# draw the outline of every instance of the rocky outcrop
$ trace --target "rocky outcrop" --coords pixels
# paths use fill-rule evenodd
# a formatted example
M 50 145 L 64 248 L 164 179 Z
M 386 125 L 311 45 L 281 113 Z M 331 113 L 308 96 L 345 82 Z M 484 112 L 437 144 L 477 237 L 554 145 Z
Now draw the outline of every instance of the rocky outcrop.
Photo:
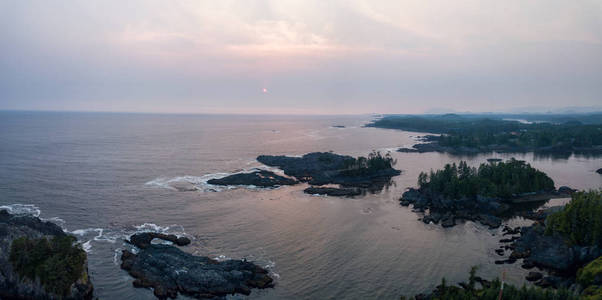
M 5 210 L 0 210 L 0 299 L 93 299 L 93 287 L 88 274 L 86 253 L 82 250 L 79 244 L 72 245 L 75 238 L 63 232 L 61 228 L 55 224 L 43 221 L 36 217 L 15 215 L 10 214 Z M 25 270 L 31 270 L 34 260 L 39 266 L 34 272 Z M 66 243 L 59 247 L 59 243 Z M 65 262 L 66 258 L 70 261 Z
M 348 196 L 346 197 L 360 195 L 363 194 L 359 188 L 343 188 L 321 187 L 312 187 L 314 186 L 304 189 L 304 193 L 308 194 L 317 195 L 340 196 Z
M 272 187 L 286 185 L 293 185 L 299 183 L 295 180 L 287 177 L 281 176 L 269 171 L 262 170 L 258 170 L 250 173 L 241 173 L 235 174 L 221 178 L 217 179 L 210 179 L 207 183 L 215 185 L 252 185 L 260 187 Z
M 602 175 L 602 168 L 600 168 L 596 171 L 597 173 Z
M 183 246 L 187 245 L 191 243 L 190 239 L 186 237 L 179 237 L 175 235 L 171 234 L 167 234 L 152 232 L 145 232 L 139 233 L 134 235 L 130 237 L 130 242 L 140 248 L 144 249 L 151 245 L 151 241 L 155 238 L 171 242 L 179 246 Z
M 408 206 L 412 204 L 415 211 L 420 212 L 424 212 L 428 211 L 422 219 L 426 223 L 433 223 L 438 224 L 440 220 L 446 219 L 445 226 L 456 225 L 449 220 L 465 220 L 478 222 L 491 228 L 497 228 L 501 226 L 503 217 L 510 215 L 519 215 L 529 219 L 538 220 L 542 220 L 551 213 L 563 207 L 554 207 L 550 209 L 534 212 L 531 210 L 533 205 L 540 206 L 544 201 L 553 197 L 569 196 L 574 190 L 567 187 L 562 187 L 557 190 L 551 192 L 520 195 L 511 199 L 502 199 L 478 195 L 473 199 L 465 197 L 458 199 L 450 199 L 441 195 L 428 193 L 416 188 L 409 188 L 404 192 L 399 200 L 402 206 Z
M 258 161 L 269 166 L 277 167 L 283 170 L 286 175 L 293 176 L 299 180 L 314 185 L 337 184 L 350 187 L 370 188 L 376 186 L 383 186 L 390 181 L 391 177 L 399 175 L 401 172 L 391 167 L 385 168 L 353 168 L 352 166 L 357 160 L 350 156 L 340 155 L 328 152 L 315 152 L 306 154 L 301 157 L 278 156 L 264 155 L 257 157 Z
M 188 296 L 198 298 L 208 298 L 219 297 L 237 293 L 246 295 L 250 294 L 252 288 L 267 288 L 273 286 L 273 281 L 266 270 L 246 260 L 237 260 L 217 261 L 207 257 L 191 255 L 171 245 L 155 244 L 149 242 L 154 238 L 163 238 L 164 235 L 144 233 L 131 236 L 130 242 L 141 249 L 136 253 L 124 249 L 121 258 L 121 268 L 127 271 L 132 277 L 136 278 L 132 284 L 137 287 L 153 288 L 155 296 L 161 299 L 176 298 L 179 293 Z
M 522 228 L 521 236 L 514 243 L 515 249 L 510 257 L 523 258 L 528 258 L 529 262 L 539 267 L 555 271 L 562 274 L 573 274 L 580 267 L 602 255 L 602 249 L 596 246 L 589 246 L 585 247 L 579 246 L 570 246 L 562 237 L 555 235 L 548 235 L 544 234 L 544 227 L 540 225 L 535 225 Z

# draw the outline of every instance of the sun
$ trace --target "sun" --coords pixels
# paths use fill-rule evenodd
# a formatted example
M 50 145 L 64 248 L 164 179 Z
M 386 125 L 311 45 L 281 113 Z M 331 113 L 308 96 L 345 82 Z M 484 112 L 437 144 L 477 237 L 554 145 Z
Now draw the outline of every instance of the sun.
M 264 94 L 268 92 L 267 88 L 262 88 L 262 91 Z

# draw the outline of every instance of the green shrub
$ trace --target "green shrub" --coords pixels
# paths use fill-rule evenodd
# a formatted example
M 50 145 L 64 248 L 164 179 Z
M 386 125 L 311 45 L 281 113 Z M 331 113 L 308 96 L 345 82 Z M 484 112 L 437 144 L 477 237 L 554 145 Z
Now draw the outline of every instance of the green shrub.
M 546 233 L 551 235 L 555 233 L 565 237 L 572 245 L 589 246 L 597 245 L 602 248 L 602 191 L 598 190 L 599 191 L 580 192 L 572 194 L 572 200 L 566 205 L 564 209 L 551 215 L 546 218 Z
M 44 238 L 34 239 L 30 239 L 23 237 L 16 239 L 12 242 L 9 259 L 15 271 L 21 276 L 33 280 L 39 279 L 46 291 L 63 296 L 69 293 L 70 286 L 78 280 L 84 271 L 84 265 L 86 258 L 86 253 L 77 245 L 73 244 L 77 241 L 73 236 L 65 235 L 63 236 L 55 236 L 51 239 Z
M 596 276 L 602 276 L 602 256 L 591 262 L 584 267 L 578 271 L 577 277 L 577 281 L 582 285 L 586 287 L 592 285 L 593 281 Z

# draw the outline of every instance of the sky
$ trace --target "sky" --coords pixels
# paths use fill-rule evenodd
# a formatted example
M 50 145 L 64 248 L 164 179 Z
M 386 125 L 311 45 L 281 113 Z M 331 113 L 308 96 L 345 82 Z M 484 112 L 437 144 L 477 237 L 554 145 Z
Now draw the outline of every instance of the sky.
M 602 0 L 481 0 L 357 1 L 265 0 L 216 1 L 94 0 L 51 1 L 1 0 L 0 5 L 0 110 L 55 110 L 189 113 L 361 114 L 366 113 L 415 113 L 441 111 L 506 111 L 523 107 L 549 108 L 602 106 Z

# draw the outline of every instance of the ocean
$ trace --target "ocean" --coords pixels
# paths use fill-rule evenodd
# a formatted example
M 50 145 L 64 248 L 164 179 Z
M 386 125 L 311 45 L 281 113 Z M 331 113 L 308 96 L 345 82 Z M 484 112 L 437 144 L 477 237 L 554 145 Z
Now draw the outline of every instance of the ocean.
M 38 215 L 58 224 L 78 237 L 88 253 L 90 273 L 96 296 L 102 299 L 153 299 L 152 290 L 133 288 L 131 277 L 119 267 L 119 257 L 125 238 L 137 231 L 159 231 L 186 235 L 194 241 L 182 250 L 219 259 L 247 258 L 269 269 L 276 282 L 274 289 L 253 290 L 250 296 L 232 295 L 231 299 L 393 299 L 430 290 L 445 276 L 450 283 L 466 280 L 471 266 L 479 266 L 478 275 L 491 280 L 505 272 L 510 282 L 523 285 L 526 272 L 517 265 L 495 265 L 501 232 L 469 221 L 447 229 L 418 221 L 419 215 L 399 205 L 398 199 L 406 188 L 415 186 L 418 174 L 463 159 L 476 166 L 491 157 L 524 159 L 553 178 L 557 187 L 564 185 L 579 189 L 602 188 L 602 177 L 594 172 L 602 166 L 602 158 L 578 156 L 563 158 L 525 154 L 487 154 L 465 157 L 436 153 L 398 153 L 394 149 L 415 144 L 420 133 L 363 127 L 373 116 L 297 116 L 183 115 L 54 112 L 0 112 L 0 207 Z M 326 151 L 356 156 L 369 154 L 372 150 L 392 153 L 402 174 L 393 178 L 393 184 L 380 192 L 352 198 L 323 197 L 304 194 L 305 184 L 271 189 L 262 189 L 248 186 L 220 187 L 207 184 L 208 179 L 264 167 L 254 159 L 260 154 L 301 155 L 309 152 Z M 515 218 L 507 221 L 510 225 L 529 224 L 526 220 Z M 192 191 L 177 190 L 182 184 L 196 188 Z M 550 205 L 568 200 L 556 199 Z

